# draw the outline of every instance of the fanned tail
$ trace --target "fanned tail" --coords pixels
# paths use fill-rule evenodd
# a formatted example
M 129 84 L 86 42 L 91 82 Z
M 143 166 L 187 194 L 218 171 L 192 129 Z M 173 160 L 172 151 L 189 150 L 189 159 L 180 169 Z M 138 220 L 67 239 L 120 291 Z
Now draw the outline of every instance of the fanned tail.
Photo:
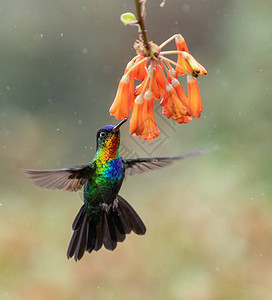
M 109 206 L 107 210 L 105 209 L 99 219 L 95 222 L 88 219 L 87 212 L 87 206 L 85 203 L 79 211 L 72 225 L 73 233 L 67 252 L 68 259 L 74 256 L 75 261 L 80 260 L 87 250 L 90 254 L 93 250 L 97 251 L 104 245 L 105 248 L 112 251 L 116 248 L 118 242 L 123 242 L 128 234 L 132 231 L 138 235 L 144 235 L 146 231 L 146 227 L 138 215 L 129 203 L 118 194 L 112 206 Z

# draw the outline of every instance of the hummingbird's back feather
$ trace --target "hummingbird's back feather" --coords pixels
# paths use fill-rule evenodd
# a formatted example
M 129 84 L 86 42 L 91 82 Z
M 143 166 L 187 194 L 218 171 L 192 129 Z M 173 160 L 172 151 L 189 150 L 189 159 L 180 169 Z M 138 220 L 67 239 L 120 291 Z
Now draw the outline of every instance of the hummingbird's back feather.
M 184 154 L 179 156 L 167 157 L 142 158 L 132 159 L 123 159 L 123 163 L 125 164 L 125 175 L 132 175 L 149 171 L 161 168 L 167 166 L 171 165 L 174 161 L 184 159 L 186 158 L 195 156 L 208 153 L 220 149 L 218 148 L 220 147 L 216 146 L 214 148 L 208 149 L 199 150 Z
M 30 180 L 36 185 L 43 188 L 48 189 L 62 189 L 66 191 L 77 191 L 82 188 L 82 187 L 86 181 L 87 177 L 92 175 L 93 171 L 94 173 L 95 166 L 91 165 L 82 165 L 71 168 L 67 168 L 48 170 L 25 170 L 25 173 Z
M 145 235 L 146 229 L 144 224 L 138 215 L 125 199 L 118 194 L 113 204 L 108 210 L 104 210 L 98 219 L 92 220 L 87 213 L 87 205 L 85 204 L 82 206 L 73 223 L 72 227 L 74 231 L 67 252 L 67 257 L 69 258 L 73 257 L 76 261 L 81 259 L 86 251 L 91 252 L 94 250 L 97 251 L 104 245 L 105 248 L 112 251 L 117 247 L 117 243 L 125 241 L 126 234 L 128 234 L 132 231 L 139 235 Z

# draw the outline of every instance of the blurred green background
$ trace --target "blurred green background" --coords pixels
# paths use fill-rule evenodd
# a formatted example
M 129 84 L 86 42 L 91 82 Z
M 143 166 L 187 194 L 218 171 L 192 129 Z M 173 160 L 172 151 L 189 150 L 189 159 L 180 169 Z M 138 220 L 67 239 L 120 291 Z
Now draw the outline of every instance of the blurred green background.
M 133 43 L 137 36 L 136 28 L 123 26 L 119 19 L 121 13 L 134 10 L 134 1 L 86 0 L 47 1 L 37 0 L 12 1 L 0 0 L 0 177 L 1 181 L 0 216 L 0 299 L 144 299 L 272 299 L 272 166 L 271 103 L 272 35 L 272 1 L 212 0 L 167 0 L 164 8 L 160 8 L 161 0 L 148 0 L 146 24 L 150 39 L 159 44 L 175 33 L 182 33 L 193 56 L 208 69 L 208 75 L 199 79 L 204 110 L 201 118 L 186 125 L 175 125 L 155 113 L 163 136 L 157 144 L 143 144 L 129 136 L 127 123 L 122 129 L 122 151 L 129 156 L 176 155 L 196 149 L 219 145 L 222 150 L 199 157 L 189 159 L 159 171 L 128 178 L 122 188 L 121 193 L 134 207 L 147 225 L 147 235 L 140 237 L 132 234 L 113 252 L 103 250 L 97 253 L 86 254 L 79 263 L 66 259 L 66 250 L 72 233 L 71 224 L 82 203 L 81 194 L 42 190 L 32 185 L 21 172 L 21 168 L 59 168 L 88 163 L 95 153 L 95 136 L 97 129 L 107 124 L 116 124 L 116 120 L 107 113 L 127 62 L 134 56 Z

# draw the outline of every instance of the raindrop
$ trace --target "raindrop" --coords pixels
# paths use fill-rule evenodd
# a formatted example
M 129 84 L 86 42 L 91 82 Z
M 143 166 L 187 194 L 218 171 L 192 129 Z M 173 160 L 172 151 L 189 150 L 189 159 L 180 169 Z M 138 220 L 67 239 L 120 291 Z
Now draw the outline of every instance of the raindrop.
M 42 32 L 40 35 L 40 36 L 42 39 L 44 35 L 43 34 Z
M 86 55 L 87 53 L 88 55 L 88 49 L 87 48 L 83 48 L 82 50 L 82 54 Z
M 65 35 L 62 33 L 59 35 L 62 37 Z
M 82 120 L 78 120 L 78 124 L 81 125 L 82 125 L 83 121 Z

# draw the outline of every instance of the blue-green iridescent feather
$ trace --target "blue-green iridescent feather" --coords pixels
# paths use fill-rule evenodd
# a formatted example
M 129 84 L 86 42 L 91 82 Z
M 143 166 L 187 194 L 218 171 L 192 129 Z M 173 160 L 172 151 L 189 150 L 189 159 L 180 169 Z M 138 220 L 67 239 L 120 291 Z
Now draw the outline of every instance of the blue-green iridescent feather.
M 121 187 L 124 178 L 125 170 L 122 160 L 119 153 L 119 134 L 109 134 L 105 140 L 99 142 L 96 154 L 91 164 L 94 166 L 94 172 L 91 176 L 86 182 L 84 186 L 84 201 L 87 205 L 87 211 L 89 219 L 95 219 L 103 213 L 101 206 L 102 202 L 108 205 L 111 205 L 116 197 Z M 107 125 L 104 129 L 109 129 Z

